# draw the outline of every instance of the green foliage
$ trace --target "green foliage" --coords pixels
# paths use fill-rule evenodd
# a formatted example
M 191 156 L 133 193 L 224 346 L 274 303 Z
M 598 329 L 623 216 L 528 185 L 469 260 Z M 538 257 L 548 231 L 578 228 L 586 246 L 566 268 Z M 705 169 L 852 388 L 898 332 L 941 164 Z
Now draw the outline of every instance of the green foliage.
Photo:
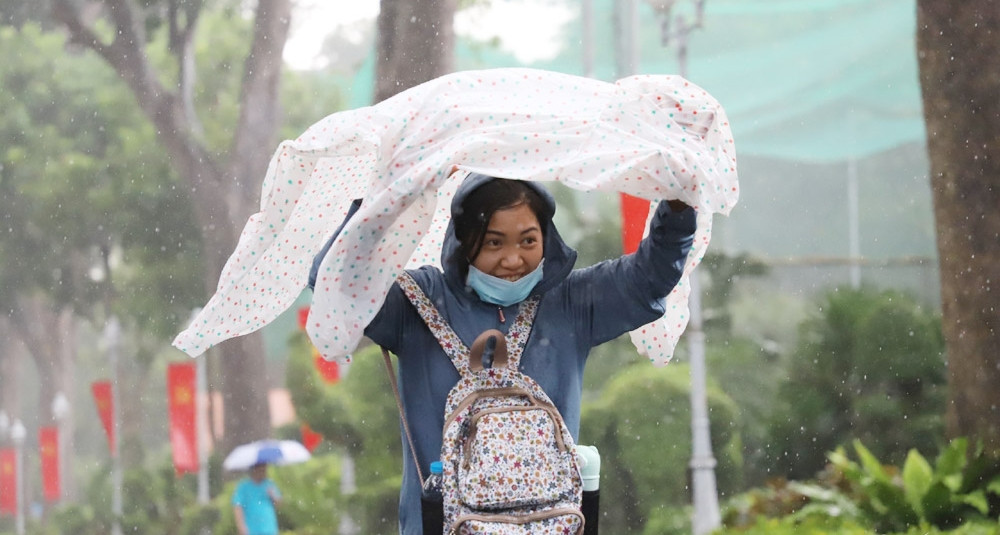
M 201 247 L 201 232 L 192 213 L 187 188 L 175 174 L 150 121 L 141 112 L 128 88 L 101 59 L 91 52 L 69 51 L 62 32 L 46 32 L 32 22 L 17 28 L 0 25 L 0 45 L 7 59 L 0 66 L 0 84 L 5 90 L 4 112 L 0 118 L 0 215 L 6 230 L 0 240 L 0 298 L 13 303 L 12 292 L 46 291 L 56 303 L 74 303 L 81 314 L 114 294 L 120 316 L 133 318 L 140 327 L 161 337 L 171 336 L 203 295 Z M 233 9 L 205 9 L 201 16 L 195 40 L 197 76 L 195 104 L 199 116 L 207 118 L 201 138 L 217 155 L 227 153 L 237 119 L 244 58 L 248 49 L 253 22 Z M 335 110 L 341 96 L 328 77 L 290 72 L 284 79 L 282 98 L 291 103 L 288 124 L 296 131 Z M 150 56 L 166 87 L 176 87 L 176 64 L 166 49 L 166 26 L 156 25 L 150 36 Z
M 879 532 L 850 520 L 833 517 L 813 517 L 803 520 L 790 517 L 774 518 L 759 517 L 754 525 L 740 528 L 725 528 L 715 531 L 713 535 L 867 535 L 878 533 L 893 535 L 1000 535 L 1000 527 L 994 522 L 969 522 L 953 530 L 944 530 L 931 526 L 916 526 L 900 532 Z
M 124 532 L 157 535 L 173 535 L 179 533 L 178 528 L 188 521 L 188 512 L 196 499 L 197 481 L 193 474 L 176 477 L 170 455 L 162 455 L 151 466 L 125 470 L 122 483 L 123 513 L 121 525 Z M 45 527 L 39 526 L 37 533 L 105 534 L 111 532 L 112 518 L 111 507 L 112 499 L 111 480 L 109 467 L 101 467 L 81 490 L 81 495 L 87 499 L 83 502 L 55 507 Z
M 662 368 L 652 368 L 646 363 L 627 367 L 610 379 L 599 400 L 584 405 L 579 442 L 598 446 L 602 459 L 601 493 L 615 498 L 602 500 L 601 532 L 608 534 L 640 532 L 647 520 L 660 508 L 685 504 L 690 499 L 687 485 L 691 438 L 690 428 L 689 373 L 687 365 L 675 364 Z M 734 428 L 726 423 L 734 421 L 737 411 L 731 400 L 716 388 L 709 388 L 708 398 L 710 414 L 714 422 L 724 423 L 712 426 L 712 442 L 720 453 L 718 474 L 734 473 L 738 461 L 723 454 L 733 450 L 725 447 L 735 440 Z
M 829 455 L 832 467 L 843 479 L 842 488 L 871 520 L 878 529 L 905 529 L 914 525 L 952 528 L 971 519 L 983 520 L 997 516 L 990 513 L 989 494 L 993 494 L 993 499 L 1000 498 L 1000 477 L 995 466 L 990 472 L 981 451 L 973 451 L 971 462 L 967 455 L 967 439 L 961 438 L 952 441 L 939 455 L 933 467 L 917 450 L 910 450 L 901 471 L 896 467 L 883 465 L 860 441 L 853 441 L 859 463 L 849 459 L 841 447 Z
M 760 523 L 762 519 L 783 518 L 795 523 L 811 521 L 836 519 L 859 523 L 863 520 L 859 509 L 841 492 L 816 483 L 803 483 L 774 478 L 761 487 L 751 489 L 728 500 L 722 508 L 723 524 L 730 527 L 745 529 Z
M 279 510 L 280 525 L 301 535 L 329 533 L 331 527 L 339 525 L 341 514 L 349 509 L 345 497 L 340 493 L 342 457 L 336 455 L 329 454 L 316 457 L 303 464 L 279 467 L 271 469 L 271 477 L 282 491 L 283 500 Z
M 725 528 L 715 531 L 713 535 L 727 535 L 731 534 L 752 535 L 871 535 L 873 531 L 850 520 L 846 520 L 835 517 L 811 517 L 801 520 L 788 517 L 778 518 L 762 517 L 757 518 L 755 523 L 747 527 L 733 528 Z
M 765 487 L 751 490 L 729 500 L 724 509 L 725 533 L 787 532 L 806 533 L 806 526 L 841 526 L 829 532 L 840 533 L 845 525 L 865 533 L 997 533 L 1000 528 L 997 520 L 1000 509 L 1000 468 L 978 448 L 969 452 L 966 439 L 960 438 L 948 443 L 932 465 L 916 449 L 909 452 L 902 468 L 883 464 L 859 441 L 853 441 L 858 461 L 850 459 L 842 447 L 829 454 L 831 462 L 815 481 L 803 483 L 774 480 Z
M 730 333 L 733 323 L 733 312 L 730 307 L 736 287 L 742 280 L 767 274 L 769 267 L 745 253 L 733 257 L 717 252 L 707 252 L 701 262 L 702 276 L 701 280 L 705 283 L 702 288 L 703 298 L 702 302 L 704 321 L 704 329 L 709 332 Z
M 558 208 L 554 217 L 555 223 L 566 243 L 578 252 L 577 267 L 589 266 L 606 259 L 615 258 L 622 254 L 621 222 L 620 207 L 618 196 L 598 193 L 586 193 L 573 190 L 557 182 L 545 185 L 556 200 Z
M 400 439 L 399 417 L 379 347 L 370 346 L 356 353 L 342 380 L 334 385 L 325 384 L 315 368 L 311 344 L 303 333 L 296 333 L 292 338 L 286 378 L 298 416 L 307 424 L 355 461 L 357 491 L 347 499 L 352 518 L 360 527 L 362 533 L 384 533 L 396 530 L 398 514 L 398 499 L 401 482 L 401 461 L 403 452 Z
M 788 376 L 778 393 L 778 406 L 774 411 L 770 426 L 772 458 L 767 463 L 771 470 L 799 479 L 810 476 L 825 465 L 824 453 L 843 443 L 856 438 L 869 445 L 876 454 L 900 464 L 911 447 L 931 453 L 938 451 L 944 410 L 945 378 L 944 347 L 939 318 L 907 296 L 895 291 L 839 290 L 827 294 L 816 316 L 802 325 L 799 347 L 788 364 Z
M 680 507 L 670 507 L 662 506 L 652 510 L 647 520 L 642 532 L 643 535 L 689 535 L 692 531 L 692 509 L 690 506 Z
M 730 479 L 734 485 L 721 487 L 722 491 L 743 489 L 745 484 L 754 484 L 764 481 L 768 477 L 767 466 L 763 461 L 769 448 L 770 437 L 766 423 L 773 406 L 774 395 L 783 377 L 779 371 L 780 361 L 775 354 L 765 351 L 758 344 L 748 340 L 734 337 L 716 337 L 706 345 L 706 361 L 708 372 L 722 390 L 733 400 L 738 411 L 733 421 L 721 421 L 713 415 L 712 420 L 713 427 L 719 425 L 733 426 L 739 432 L 740 444 L 735 444 L 744 460 L 742 473 L 723 474 L 723 480 Z M 723 445 L 713 444 L 717 449 Z
M 330 534 L 339 523 L 341 515 L 348 510 L 354 513 L 340 492 L 341 467 L 342 459 L 336 455 L 318 455 L 304 463 L 294 465 L 269 467 L 268 477 L 273 480 L 282 493 L 282 501 L 277 510 L 280 531 L 284 534 L 307 535 Z M 229 482 L 208 508 L 219 518 L 212 528 L 211 533 L 218 535 L 237 535 L 231 499 L 239 480 Z
M 117 77 L 92 53 L 66 54 L 64 37 L 59 33 L 47 33 L 28 23 L 19 30 L 0 26 L 0 45 L 11 60 L 0 65 L 0 84 L 5 88 L 5 112 L 0 118 L 0 209 L 7 230 L 0 243 L 0 292 L 46 291 L 57 303 L 73 303 L 82 314 L 111 291 L 108 283 L 114 283 L 124 313 L 149 330 L 165 334 L 178 324 L 176 313 L 184 317 L 201 292 L 199 273 L 200 230 L 194 225 L 187 198 L 156 141 L 155 132 L 136 107 L 134 100 Z

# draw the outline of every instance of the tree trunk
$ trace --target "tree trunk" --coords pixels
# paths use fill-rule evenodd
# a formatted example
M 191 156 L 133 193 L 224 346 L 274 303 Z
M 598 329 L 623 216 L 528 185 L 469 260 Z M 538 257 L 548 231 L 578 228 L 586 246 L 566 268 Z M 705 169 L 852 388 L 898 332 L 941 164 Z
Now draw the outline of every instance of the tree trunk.
M 995 65 L 1000 53 L 1000 3 L 993 0 L 918 0 L 917 43 L 930 166 L 940 268 L 943 326 L 947 350 L 949 377 L 949 401 L 946 418 L 949 437 L 966 436 L 983 442 L 987 451 L 1000 459 L 1000 355 L 1000 311 L 997 306 L 1000 287 L 1000 98 L 1000 72 Z
M 258 0 L 253 40 L 245 65 L 239 121 L 235 126 L 232 147 L 225 161 L 220 161 L 202 143 L 198 119 L 188 103 L 193 72 L 189 64 L 194 47 L 182 41 L 192 37 L 197 13 L 188 11 L 185 18 L 189 28 L 171 27 L 172 35 L 179 40 L 171 44 L 181 71 L 176 91 L 161 84 L 162 76 L 148 59 L 141 7 L 132 0 L 103 0 L 108 21 L 115 29 L 113 41 L 108 42 L 94 30 L 75 2 L 68 0 L 53 0 L 53 17 L 66 27 L 74 43 L 95 51 L 118 73 L 131 89 L 140 107 L 153 124 L 175 170 L 188 184 L 203 237 L 204 281 L 208 295 L 214 293 L 223 266 L 234 249 L 242 229 L 255 207 L 272 148 L 276 146 L 280 112 L 278 94 L 284 44 L 287 40 L 291 11 L 291 0 Z M 262 336 L 256 333 L 219 346 L 221 386 L 224 402 L 224 435 L 222 447 L 227 450 L 237 444 L 266 437 L 270 434 L 270 417 L 267 396 L 266 364 Z M 186 4 L 175 4 L 175 13 Z
M 0 409 L 10 420 L 8 424 L 15 418 L 20 418 L 21 412 L 20 392 L 22 363 L 27 359 L 27 351 L 22 340 L 16 333 L 11 321 L 6 317 L 1 317 L 0 322 L 0 339 L 6 341 L 0 349 Z
M 453 23 L 457 0 L 381 0 L 377 26 L 377 58 L 374 101 L 380 102 L 404 90 L 453 71 L 454 27 Z
M 71 306 L 56 310 L 41 294 L 30 298 L 21 296 L 10 318 L 11 337 L 4 340 L 21 340 L 26 350 L 23 355 L 32 358 L 39 377 L 38 394 L 38 425 L 28 427 L 33 431 L 40 426 L 58 426 L 60 435 L 60 467 L 63 497 L 71 499 L 75 496 L 75 482 L 72 475 L 75 457 L 73 446 L 74 401 L 76 392 L 75 366 L 77 354 L 77 346 L 75 322 L 77 318 Z M 60 421 L 53 410 L 56 397 L 61 393 L 69 403 Z M 17 368 L 13 368 L 15 384 L 11 385 L 13 395 L 17 395 Z M 14 358 L 22 358 L 20 352 L 15 350 Z M 15 348 L 20 349 L 20 344 L 12 344 Z

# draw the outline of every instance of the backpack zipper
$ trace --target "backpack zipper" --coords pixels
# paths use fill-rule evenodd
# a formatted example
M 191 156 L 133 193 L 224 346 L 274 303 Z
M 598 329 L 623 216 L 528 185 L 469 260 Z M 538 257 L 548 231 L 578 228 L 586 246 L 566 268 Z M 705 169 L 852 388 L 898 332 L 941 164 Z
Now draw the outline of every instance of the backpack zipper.
M 578 517 L 580 521 L 576 535 L 582 534 L 585 523 L 585 518 L 579 509 L 571 507 L 561 507 L 552 509 L 539 511 L 525 515 L 485 514 L 472 513 L 463 515 L 457 518 L 450 527 L 448 534 L 455 535 L 459 533 L 459 530 L 464 523 L 471 520 L 486 522 L 491 522 L 513 524 L 524 524 L 529 522 L 547 519 L 565 515 L 572 515 Z

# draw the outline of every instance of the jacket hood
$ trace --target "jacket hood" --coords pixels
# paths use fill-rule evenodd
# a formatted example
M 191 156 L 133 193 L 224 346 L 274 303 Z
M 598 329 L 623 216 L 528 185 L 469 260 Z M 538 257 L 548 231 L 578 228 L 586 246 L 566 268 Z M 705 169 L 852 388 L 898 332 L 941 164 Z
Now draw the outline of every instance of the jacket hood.
M 578 254 L 564 242 L 550 217 L 555 213 L 556 204 L 551 194 L 538 183 L 527 181 L 523 182 L 537 192 L 549 207 L 549 216 L 539 221 L 544 230 L 543 252 L 544 264 L 544 272 L 542 280 L 532 290 L 531 295 L 541 294 L 563 281 L 573 268 Z M 455 258 L 459 243 L 454 230 L 454 216 L 448 224 L 442 248 L 441 264 L 447 281 L 455 290 L 466 290 L 467 286 L 463 274 L 463 266 Z M 496 177 L 472 172 L 463 182 L 456 191 L 451 204 L 451 216 L 461 209 L 462 204 L 471 192 Z

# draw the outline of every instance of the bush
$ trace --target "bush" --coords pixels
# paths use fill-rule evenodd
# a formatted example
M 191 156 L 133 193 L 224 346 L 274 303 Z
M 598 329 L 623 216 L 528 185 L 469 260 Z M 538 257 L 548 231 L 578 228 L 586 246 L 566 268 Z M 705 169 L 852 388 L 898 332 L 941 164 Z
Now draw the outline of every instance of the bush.
M 825 453 L 853 439 L 860 439 L 877 455 L 893 463 L 902 463 L 909 449 L 914 448 L 932 455 L 939 450 L 946 383 L 943 339 L 939 318 L 909 297 L 896 291 L 839 290 L 828 293 L 819 309 L 819 314 L 803 324 L 798 348 L 788 366 L 788 378 L 779 390 L 777 407 L 771 417 L 770 434 L 772 440 L 768 465 L 772 471 L 796 480 L 810 477 L 826 465 Z
M 599 400 L 585 405 L 581 422 L 580 443 L 596 445 L 601 453 L 601 532 L 606 535 L 640 533 L 647 522 L 660 508 L 682 506 L 689 501 L 688 466 L 691 455 L 691 430 L 689 388 L 689 367 L 677 363 L 658 369 L 642 363 L 627 368 L 610 380 Z M 723 455 L 736 449 L 725 447 L 736 439 L 732 425 L 737 411 L 731 400 L 716 388 L 709 388 L 709 408 L 713 422 L 721 422 L 712 426 L 712 442 L 719 457 L 718 474 L 738 472 L 738 461 Z
M 724 508 L 725 533 L 784 533 L 786 528 L 805 533 L 810 529 L 837 527 L 832 533 L 853 533 L 855 529 L 864 529 L 863 533 L 894 533 L 912 535 L 932 533 L 996 534 L 1000 528 L 996 522 L 1000 501 L 1000 467 L 978 448 L 969 452 L 966 439 L 955 439 L 940 453 L 933 466 L 916 450 L 910 451 L 902 468 L 883 464 L 857 440 L 853 445 L 859 461 L 850 460 L 842 447 L 829 455 L 831 462 L 813 483 L 801 483 L 776 480 L 766 487 L 752 490 L 729 501 Z

